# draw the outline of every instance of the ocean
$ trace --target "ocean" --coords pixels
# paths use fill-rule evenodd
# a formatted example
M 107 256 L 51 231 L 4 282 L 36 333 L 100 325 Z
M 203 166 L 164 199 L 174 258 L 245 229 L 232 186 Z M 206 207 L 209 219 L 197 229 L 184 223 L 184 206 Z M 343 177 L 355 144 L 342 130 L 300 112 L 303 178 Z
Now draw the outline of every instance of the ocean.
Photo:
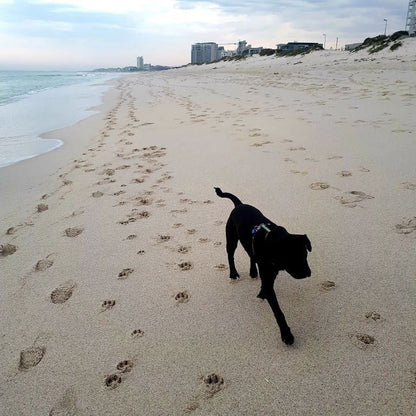
M 103 94 L 109 87 L 104 82 L 121 75 L 114 73 L 39 71 L 0 71 L 0 168 L 38 155 L 55 149 L 64 143 L 60 140 L 43 139 L 39 136 L 45 133 L 72 125 L 80 120 L 96 113 L 92 108 L 100 104 Z

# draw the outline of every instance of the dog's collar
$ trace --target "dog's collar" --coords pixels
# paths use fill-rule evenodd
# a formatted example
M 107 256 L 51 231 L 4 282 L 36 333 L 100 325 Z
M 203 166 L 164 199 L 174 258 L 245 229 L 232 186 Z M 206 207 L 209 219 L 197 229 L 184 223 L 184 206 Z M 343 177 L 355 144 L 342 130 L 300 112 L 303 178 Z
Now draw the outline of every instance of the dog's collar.
M 269 228 L 266 226 L 271 224 L 267 224 L 261 223 L 260 225 L 254 226 L 254 228 L 252 229 L 252 233 L 253 237 L 262 227 L 267 233 L 266 236 L 271 231 L 270 228 Z
M 270 232 L 271 231 L 269 227 L 267 226 L 271 224 L 267 224 L 261 223 L 260 225 L 254 226 L 254 228 L 252 230 L 252 243 L 251 241 L 252 247 L 252 252 L 255 257 L 256 257 L 256 254 L 254 246 L 254 241 L 256 233 L 260 230 L 263 229 L 266 231 L 266 234 L 264 238 L 266 240 L 268 235 Z

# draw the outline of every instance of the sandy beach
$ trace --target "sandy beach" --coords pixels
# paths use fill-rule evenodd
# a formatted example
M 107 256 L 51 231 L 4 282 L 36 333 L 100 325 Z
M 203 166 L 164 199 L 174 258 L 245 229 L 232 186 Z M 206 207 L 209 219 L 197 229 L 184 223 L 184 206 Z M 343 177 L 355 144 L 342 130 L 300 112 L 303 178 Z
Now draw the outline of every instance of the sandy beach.
M 367 52 L 321 51 L 289 58 L 253 57 L 246 60 L 182 68 L 156 73 L 140 73 L 113 80 L 99 113 L 66 129 L 48 133 L 46 137 L 63 140 L 65 145 L 49 153 L 0 169 L 0 276 L 1 368 L 0 389 L 0 415 L 416 415 L 416 254 L 416 161 L 416 39 L 406 39 L 397 51 Z M 241 280 L 230 283 L 225 243 L 225 224 L 233 203 L 215 196 L 214 185 L 237 196 L 292 233 L 309 235 L 313 249 L 309 257 L 312 277 L 298 281 L 281 271 L 275 283 L 276 294 L 296 340 L 293 346 L 284 345 L 268 303 L 256 298 L 261 280 L 249 278 L 249 259 L 240 245 L 235 256 Z

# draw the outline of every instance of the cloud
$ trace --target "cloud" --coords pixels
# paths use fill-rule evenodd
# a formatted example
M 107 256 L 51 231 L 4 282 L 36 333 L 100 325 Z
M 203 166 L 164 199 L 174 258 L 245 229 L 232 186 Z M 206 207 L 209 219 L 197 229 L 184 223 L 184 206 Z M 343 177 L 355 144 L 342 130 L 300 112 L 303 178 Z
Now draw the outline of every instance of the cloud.
M 292 40 L 323 42 L 323 32 L 327 35 L 326 47 L 334 46 L 338 36 L 341 44 L 356 42 L 384 31 L 384 18 L 388 18 L 388 32 L 404 29 L 408 1 L 385 0 L 219 0 L 19 0 L 0 0 L 0 62 L 10 62 L 9 56 L 18 56 L 12 51 L 21 51 L 23 60 L 29 56 L 48 56 L 47 62 L 53 62 L 53 53 L 47 54 L 48 48 L 56 54 L 58 62 L 68 62 L 63 56 L 72 56 L 72 65 L 109 66 L 133 65 L 136 55 L 144 55 L 146 61 L 156 64 L 177 65 L 189 62 L 191 43 L 209 41 L 229 43 L 244 39 L 254 46 L 275 47 L 276 43 L 284 43 Z M 7 37 L 7 42 L 2 41 L 2 35 Z
M 171 6 L 174 2 L 171 0 L 157 0 L 153 1 L 143 0 L 31 0 L 31 4 L 38 4 L 51 5 L 55 6 L 55 10 L 63 12 L 68 11 L 88 12 L 109 13 L 121 14 L 146 12 L 159 10 L 163 10 L 163 8 Z

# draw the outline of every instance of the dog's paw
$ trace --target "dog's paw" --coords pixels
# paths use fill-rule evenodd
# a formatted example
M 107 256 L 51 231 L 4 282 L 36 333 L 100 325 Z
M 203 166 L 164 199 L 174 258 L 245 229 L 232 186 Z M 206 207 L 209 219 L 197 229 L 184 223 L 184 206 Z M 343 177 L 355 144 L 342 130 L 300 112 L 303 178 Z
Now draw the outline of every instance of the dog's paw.
M 238 271 L 232 271 L 231 269 L 230 274 L 230 279 L 232 280 L 236 280 L 240 278 L 240 275 L 236 272 Z
M 281 337 L 283 342 L 287 345 L 292 345 L 294 342 L 294 338 L 289 328 L 287 331 L 281 333 Z
M 266 294 L 263 290 L 264 289 L 261 289 L 258 294 L 257 297 L 258 298 L 262 299 L 262 300 L 266 299 L 267 295 Z
M 250 270 L 250 276 L 253 280 L 254 279 L 258 277 L 258 273 L 256 268 L 255 270 Z

